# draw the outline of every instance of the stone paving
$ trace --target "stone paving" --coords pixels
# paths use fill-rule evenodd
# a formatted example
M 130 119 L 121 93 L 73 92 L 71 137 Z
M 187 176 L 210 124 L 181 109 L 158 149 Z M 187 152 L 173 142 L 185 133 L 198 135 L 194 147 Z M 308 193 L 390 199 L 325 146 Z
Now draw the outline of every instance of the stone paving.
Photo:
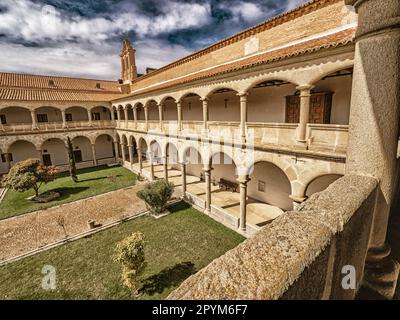
M 146 208 L 144 202 L 137 198 L 136 192 L 142 188 L 143 184 L 138 185 L 70 203 L 40 211 L 34 212 L 8 219 L 0 221 L 0 261 L 25 253 L 51 243 L 64 239 L 65 235 L 62 226 L 58 225 L 61 216 L 65 222 L 66 233 L 70 236 L 79 234 L 90 229 L 87 224 L 88 220 L 93 220 L 98 224 L 105 224 L 110 223 L 125 217 L 139 213 Z

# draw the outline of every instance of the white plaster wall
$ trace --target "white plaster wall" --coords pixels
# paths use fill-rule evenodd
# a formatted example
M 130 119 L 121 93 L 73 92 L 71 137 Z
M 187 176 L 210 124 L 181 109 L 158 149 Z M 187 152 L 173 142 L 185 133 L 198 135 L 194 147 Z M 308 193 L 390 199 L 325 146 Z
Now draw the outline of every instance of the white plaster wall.
M 68 159 L 67 150 L 65 145 L 64 142 L 58 139 L 49 139 L 43 144 L 42 149 L 42 153 L 45 154 L 50 154 L 51 160 L 53 165 L 64 165 L 68 164 Z
M 17 162 L 31 158 L 38 159 L 38 153 L 35 147 L 32 143 L 25 141 L 19 141 L 15 143 L 10 147 L 9 152 L 12 154 L 13 160 L 10 165 L 16 164 Z
M 86 109 L 78 107 L 71 107 L 73 108 L 69 108 L 64 112 L 71 114 L 72 116 L 72 121 L 88 121 L 88 113 Z
M 223 121 L 240 122 L 240 98 L 238 97 L 236 92 L 228 92 L 222 93 L 212 94 L 209 98 L 208 106 L 209 110 L 209 121 Z M 227 108 L 225 108 L 225 99 L 228 100 L 227 104 Z
M 188 97 L 183 99 L 182 106 L 182 115 L 183 121 L 202 121 L 203 119 L 202 106 L 202 101 L 199 99 L 201 98 L 197 96 L 195 97 Z M 177 117 L 177 114 L 174 115 Z M 190 110 L 189 108 L 190 105 Z
M 93 160 L 91 145 L 89 139 L 84 137 L 76 137 L 78 138 L 73 139 L 72 143 L 73 143 L 74 150 L 81 150 L 82 154 L 82 161 L 88 161 Z
M 341 175 L 332 174 L 330 175 L 325 175 L 317 178 L 310 183 L 307 188 L 306 192 L 306 196 L 308 197 L 315 193 L 325 190 L 329 185 L 341 177 Z
M 261 162 L 254 165 L 254 170 L 250 177 L 250 181 L 248 184 L 248 196 L 255 199 L 280 208 L 284 210 L 293 210 L 293 201 L 289 197 L 291 190 L 290 182 L 282 170 L 270 163 L 266 162 Z M 258 184 L 259 180 L 265 182 L 265 192 L 258 192 Z
M 62 122 L 62 117 L 61 110 L 55 108 L 47 107 L 43 107 L 36 109 L 36 115 L 39 114 L 47 114 L 48 120 L 50 122 Z
M 285 123 L 286 96 L 293 95 L 296 91 L 295 85 L 288 84 L 287 85 L 256 88 L 249 90 L 247 108 L 248 122 L 257 122 L 280 123 Z
M 32 123 L 30 111 L 27 110 L 27 109 L 15 107 L 11 107 L 4 109 L 0 110 L 0 115 L 2 114 L 6 115 L 6 118 L 7 124 L 18 123 Z
M 102 135 L 97 138 L 95 146 L 96 150 L 96 156 L 97 160 L 102 159 L 114 157 L 113 150 L 113 142 L 111 137 L 107 135 Z
M 314 89 L 315 92 L 322 91 L 333 92 L 332 102 L 331 117 L 331 124 L 348 124 L 349 122 L 350 104 L 351 98 L 352 80 L 352 76 L 342 76 L 340 77 L 335 77 L 327 78 L 324 80 L 319 81 Z

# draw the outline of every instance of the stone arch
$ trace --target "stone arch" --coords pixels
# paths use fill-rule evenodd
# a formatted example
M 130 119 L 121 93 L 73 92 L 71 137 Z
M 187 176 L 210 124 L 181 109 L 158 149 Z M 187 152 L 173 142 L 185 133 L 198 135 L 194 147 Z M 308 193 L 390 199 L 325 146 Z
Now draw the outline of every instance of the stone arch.
M 36 113 L 36 117 L 41 114 L 46 115 L 47 121 L 44 122 L 62 122 L 62 110 L 61 108 L 49 105 L 44 105 L 46 106 L 39 106 L 34 109 Z
M 28 107 L 22 106 L 7 106 L 0 108 L 0 112 L 5 115 L 6 120 L 6 124 L 4 125 L 11 124 L 18 124 L 31 125 L 32 123 L 31 111 Z
M 68 162 L 68 157 L 67 150 L 66 141 L 61 138 L 57 137 L 52 137 L 42 142 L 41 151 L 45 160 L 53 165 L 66 165 Z
M 27 139 L 18 139 L 13 142 L 8 146 L 7 153 L 12 154 L 12 159 L 11 164 L 15 164 L 18 162 L 32 158 L 33 159 L 40 159 L 38 150 L 40 150 L 37 145 L 33 142 Z
M 305 196 L 308 197 L 315 193 L 316 193 L 320 192 L 324 190 L 332 183 L 343 176 L 344 175 L 338 174 L 325 174 L 317 177 L 308 183 L 305 189 Z
M 87 136 L 79 134 L 78 134 L 71 138 L 71 140 L 75 155 L 75 159 L 77 163 L 82 162 L 93 161 L 93 155 L 92 151 L 91 146 L 94 142 Z
M 323 65 L 318 68 L 312 72 L 307 84 L 313 85 L 314 84 L 322 79 L 327 76 L 338 71 L 339 71 L 354 67 L 354 61 L 349 59 L 348 59 L 344 61 L 339 62 L 341 63 L 335 62 L 330 62 Z
M 200 89 L 191 89 L 186 91 L 185 91 L 181 93 L 178 99 L 175 100 L 177 101 L 181 101 L 188 96 L 192 95 L 196 95 L 200 97 L 201 98 L 205 98 L 202 96 L 202 92 L 201 94 Z
M 281 81 L 290 83 L 296 86 L 300 85 L 288 74 L 284 74 L 278 75 L 274 74 L 264 75 L 266 76 L 260 76 L 253 79 L 250 79 L 250 81 L 243 89 L 242 93 L 247 93 L 255 86 L 256 86 L 261 83 L 268 81 Z
M 71 115 L 71 121 L 87 121 L 89 120 L 88 113 L 88 109 L 82 106 L 77 106 L 73 105 L 75 106 L 69 106 L 64 109 L 66 113 L 70 113 Z
M 233 86 L 225 85 L 218 85 L 218 86 L 210 88 L 210 90 L 206 93 L 205 98 L 208 99 L 209 99 L 211 95 L 221 90 L 225 90 L 224 89 L 233 91 L 237 93 L 239 93 L 239 92 L 236 87 L 235 89 Z
M 160 143 L 159 142 L 155 140 L 151 140 L 149 144 L 149 148 L 153 157 L 157 158 L 155 159 L 160 159 L 163 155 L 163 150 Z
M 171 142 L 167 142 L 165 145 L 164 154 L 167 159 L 167 163 L 171 164 L 176 165 L 179 163 L 179 152 L 177 147 L 175 143 Z

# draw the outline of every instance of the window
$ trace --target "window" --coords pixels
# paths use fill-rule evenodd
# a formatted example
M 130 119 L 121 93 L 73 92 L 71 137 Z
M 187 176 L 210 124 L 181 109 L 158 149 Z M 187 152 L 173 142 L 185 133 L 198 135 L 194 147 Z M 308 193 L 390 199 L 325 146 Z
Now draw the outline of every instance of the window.
M 2 114 L 1 116 L 0 114 L 0 118 L 1 124 L 7 124 L 6 117 L 6 115 Z
M 40 123 L 48 122 L 48 119 L 47 114 L 37 114 L 37 121 Z
M 9 161 L 12 162 L 13 160 L 12 154 L 10 153 L 8 154 L 1 154 L 1 159 L 3 163 L 7 162 L 6 156 L 8 155 Z
M 49 80 L 48 83 L 50 87 L 55 87 L 55 83 L 54 80 Z
M 72 114 L 70 113 L 66 113 L 66 121 L 71 122 L 72 120 Z
M 96 89 L 101 89 L 101 84 L 100 83 L 96 83 Z
M 92 120 L 99 121 L 100 119 L 100 113 L 96 112 L 97 113 L 92 113 Z
M 263 181 L 258 181 L 258 191 L 261 192 L 265 192 L 265 182 Z

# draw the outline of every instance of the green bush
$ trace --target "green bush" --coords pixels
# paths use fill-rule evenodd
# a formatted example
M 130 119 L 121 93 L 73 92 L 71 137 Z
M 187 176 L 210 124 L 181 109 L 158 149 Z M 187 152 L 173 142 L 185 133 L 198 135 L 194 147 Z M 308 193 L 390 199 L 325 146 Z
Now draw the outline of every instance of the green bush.
M 145 201 L 148 206 L 150 211 L 154 214 L 160 214 L 166 210 L 166 206 L 168 202 L 171 198 L 173 194 L 174 190 L 174 185 L 166 180 L 162 179 L 157 181 L 146 184 L 145 188 L 137 192 L 137 196 L 144 201 Z
M 138 295 L 140 287 L 140 282 L 139 277 L 143 271 L 146 265 L 145 258 L 145 251 L 144 253 L 145 242 L 144 235 L 140 232 L 136 232 L 131 235 L 117 244 L 114 254 L 113 261 L 122 264 L 122 279 L 124 284 L 128 287 L 133 290 L 134 295 Z

